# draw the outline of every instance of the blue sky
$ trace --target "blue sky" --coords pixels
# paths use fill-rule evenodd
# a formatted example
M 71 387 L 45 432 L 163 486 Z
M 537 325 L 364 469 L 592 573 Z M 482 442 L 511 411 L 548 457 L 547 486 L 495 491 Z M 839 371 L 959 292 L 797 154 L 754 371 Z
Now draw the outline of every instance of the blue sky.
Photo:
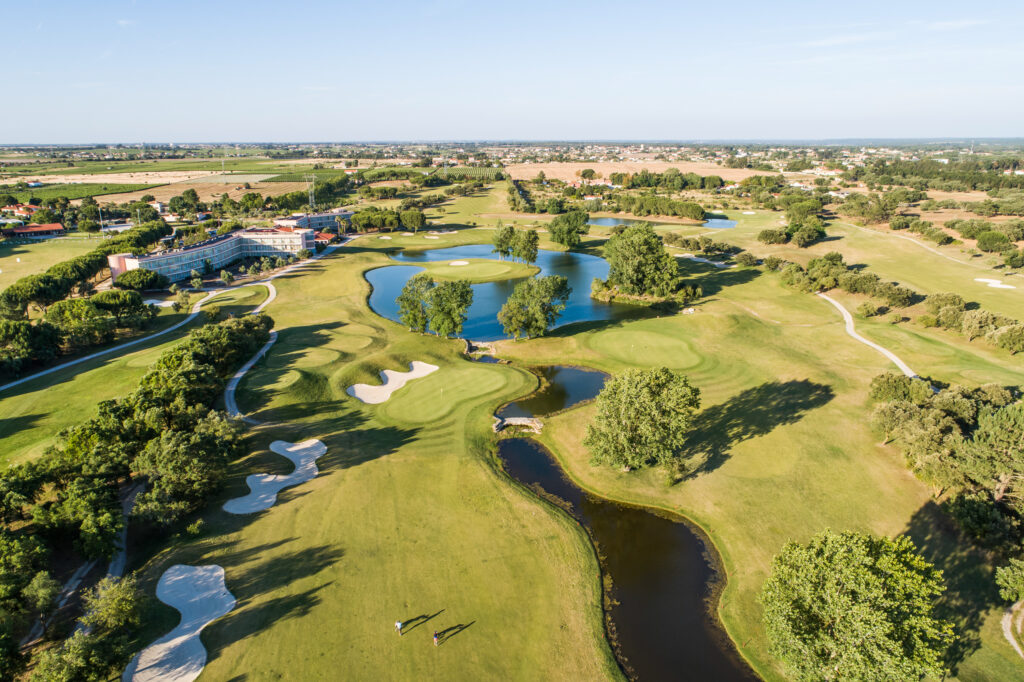
M 24 0 L 4 7 L 5 101 L 0 109 L 0 143 L 534 139 L 807 139 L 853 137 L 1024 136 L 1024 2 L 708 2 L 473 2 L 457 0 L 371 2 L 97 1 L 53 2 Z

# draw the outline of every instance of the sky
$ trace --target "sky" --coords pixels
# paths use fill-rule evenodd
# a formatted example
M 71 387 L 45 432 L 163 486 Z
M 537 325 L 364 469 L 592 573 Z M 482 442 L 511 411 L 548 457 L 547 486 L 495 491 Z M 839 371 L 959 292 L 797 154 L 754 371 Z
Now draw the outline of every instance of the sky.
M 435 0 L 377 2 L 186 0 L 116 0 L 70 1 L 23 0 L 4 7 L 4 101 L 0 109 L 0 143 L 546 140 L 665 140 L 1024 137 L 1024 3 L 890 0 L 886 2 L 689 1 L 482 2 Z

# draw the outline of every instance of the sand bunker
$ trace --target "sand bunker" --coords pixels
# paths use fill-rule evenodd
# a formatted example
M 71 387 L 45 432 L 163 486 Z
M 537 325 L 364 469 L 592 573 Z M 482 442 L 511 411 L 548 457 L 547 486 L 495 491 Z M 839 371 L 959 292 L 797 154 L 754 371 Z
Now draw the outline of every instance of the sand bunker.
M 1003 289 L 1015 289 L 1016 287 L 1012 285 L 1003 284 L 1001 280 L 996 279 L 984 278 L 975 278 L 974 281 L 986 283 L 988 287 L 992 288 Z
M 253 474 L 246 477 L 246 482 L 251 491 L 248 495 L 227 501 L 223 506 L 224 511 L 233 514 L 248 514 L 262 511 L 275 505 L 277 495 L 280 490 L 306 482 L 316 477 L 319 471 L 315 463 L 317 459 L 326 453 L 327 448 L 320 440 L 311 439 L 298 443 L 291 443 L 284 441 L 274 441 L 270 446 L 271 451 L 288 458 L 295 466 L 294 472 L 286 475 Z
M 367 404 L 379 404 L 388 400 L 392 393 L 403 387 L 408 381 L 425 376 L 439 369 L 439 367 L 431 364 L 419 361 L 412 361 L 410 365 L 410 371 L 402 372 L 391 370 L 384 370 L 380 372 L 383 381 L 382 385 L 376 386 L 365 384 L 356 384 L 346 389 L 349 395 Z
M 469 264 L 468 261 L 462 260 L 455 260 L 457 261 L 452 261 L 448 264 L 451 266 L 465 266 Z
M 379 239 L 384 240 L 390 240 L 393 238 L 390 236 L 380 236 Z
M 140 652 L 127 667 L 122 677 L 123 682 L 190 682 L 199 677 L 206 663 L 207 653 L 200 639 L 200 632 L 211 622 L 231 611 L 237 602 L 226 587 L 223 568 L 217 565 L 192 566 L 180 565 L 171 566 L 161 577 L 156 588 L 157 598 L 181 612 L 181 621 L 173 630 Z
M 435 235 L 427 235 L 423 237 L 426 239 L 439 239 L 439 237 Z
M 403 231 L 402 236 L 414 236 L 414 233 L 410 232 L 404 232 Z
M 757 213 L 754 211 L 743 211 L 742 214 L 745 215 L 754 215 Z

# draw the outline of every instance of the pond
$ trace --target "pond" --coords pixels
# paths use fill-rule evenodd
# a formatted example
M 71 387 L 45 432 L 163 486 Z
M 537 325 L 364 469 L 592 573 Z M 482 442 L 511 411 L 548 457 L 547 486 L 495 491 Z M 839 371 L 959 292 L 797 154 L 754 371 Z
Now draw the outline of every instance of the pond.
M 723 681 L 758 679 L 739 656 L 713 614 L 712 588 L 719 582 L 715 563 L 708 555 L 704 539 L 679 517 L 639 507 L 620 505 L 587 493 L 568 479 L 550 452 L 537 442 L 523 437 L 500 440 L 498 453 L 505 471 L 519 482 L 562 500 L 561 507 L 586 529 L 600 554 L 602 569 L 612 579 L 608 615 L 616 635 L 615 652 L 632 678 L 643 680 L 705 679 Z M 537 368 L 544 381 L 538 393 L 503 407 L 498 416 L 541 416 L 596 397 L 607 377 L 603 373 L 571 367 Z
M 630 225 L 638 223 L 643 223 L 658 224 L 664 226 L 669 224 L 633 219 L 625 219 L 606 217 L 593 217 L 588 221 L 588 225 L 596 226 L 611 227 L 622 225 Z M 737 221 L 728 219 L 724 217 L 708 217 L 700 227 L 704 227 L 716 229 L 728 229 L 736 226 Z M 707 214 L 710 216 L 721 214 Z
M 609 265 L 600 257 L 580 253 L 539 250 L 537 263 L 541 276 L 554 274 L 566 277 L 573 291 L 558 322 L 559 326 L 576 322 L 624 319 L 643 315 L 646 310 L 637 307 L 597 301 L 589 297 L 593 278 L 607 279 Z M 492 245 L 484 244 L 425 250 L 404 250 L 392 254 L 393 260 L 406 264 L 381 267 L 366 273 L 366 278 L 373 288 L 369 301 L 370 307 L 378 314 L 395 321 L 399 319 L 397 298 L 406 282 L 423 268 L 411 266 L 415 263 L 487 258 L 493 260 Z M 496 315 L 520 279 L 472 284 L 474 296 L 462 334 L 466 338 L 479 341 L 491 341 L 507 338 Z

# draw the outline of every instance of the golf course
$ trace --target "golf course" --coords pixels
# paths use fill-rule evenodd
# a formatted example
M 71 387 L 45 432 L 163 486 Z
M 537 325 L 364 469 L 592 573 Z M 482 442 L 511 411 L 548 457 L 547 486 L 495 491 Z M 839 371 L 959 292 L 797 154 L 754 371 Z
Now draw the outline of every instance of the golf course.
M 786 541 L 806 539 L 825 528 L 909 535 L 925 557 L 943 571 L 949 588 L 942 604 L 963 634 L 953 673 L 960 679 L 1011 679 L 1020 662 L 998 628 L 1002 609 L 991 588 L 991 570 L 939 511 L 928 489 L 908 472 L 898 452 L 869 431 L 867 390 L 872 376 L 895 368 L 883 355 L 847 335 L 840 314 L 826 301 L 784 286 L 774 272 L 686 263 L 687 275 L 705 291 L 693 314 L 573 323 L 532 341 L 497 341 L 493 352 L 507 364 L 479 363 L 465 357 L 465 342 L 412 333 L 370 310 L 367 273 L 398 263 L 388 253 L 490 243 L 493 229 L 464 227 L 427 243 L 420 236 L 360 237 L 294 274 L 276 279 L 278 297 L 269 307 L 279 339 L 241 381 L 236 397 L 242 412 L 260 424 L 249 428 L 247 457 L 235 463 L 221 501 L 204 512 L 201 533 L 178 536 L 139 568 L 151 590 L 165 570 L 177 564 L 222 566 L 236 607 L 201 633 L 209 656 L 203 679 L 230 679 L 245 674 L 326 679 L 343 665 L 351 679 L 373 679 L 386 659 L 392 677 L 598 679 L 622 676 L 603 625 L 601 565 L 586 534 L 570 517 L 502 473 L 491 423 L 499 406 L 532 393 L 540 385 L 530 366 L 577 365 L 616 374 L 628 368 L 664 366 L 683 373 L 702 390 L 704 407 L 684 448 L 705 457 L 701 471 L 681 482 L 667 482 L 659 470 L 631 472 L 592 466 L 582 440 L 594 406 L 586 403 L 545 419 L 539 439 L 578 486 L 599 498 L 678 514 L 696 525 L 709 540 L 725 581 L 713 610 L 747 664 L 766 680 L 786 677 L 768 651 L 757 598 L 772 557 Z M 1007 354 L 937 332 L 855 317 L 858 333 L 894 351 L 918 372 L 951 382 L 1024 384 L 1024 370 Z M 296 467 L 270 449 L 271 442 L 315 439 L 326 445 L 315 478 L 278 490 L 274 506 L 250 515 L 225 514 L 222 502 L 250 495 L 249 474 L 289 476 Z M 409 372 L 414 362 L 439 368 L 411 379 L 378 403 L 353 398 L 350 386 L 380 386 L 383 378 Z M 175 627 L 177 611 L 151 600 L 139 649 Z M 507 278 L 511 264 L 472 262 L 474 281 Z M 605 235 L 595 229 L 584 244 L 586 253 L 600 254 Z M 442 278 L 461 266 L 426 262 Z M 857 296 L 836 293 L 837 301 L 853 310 Z M 395 620 L 413 621 L 401 637 L 391 627 Z M 726 237 L 745 235 L 744 215 Z M 442 646 L 431 647 L 430 634 L 442 632 Z M 559 249 L 543 237 L 541 249 Z M 875 248 L 890 251 L 882 237 Z

